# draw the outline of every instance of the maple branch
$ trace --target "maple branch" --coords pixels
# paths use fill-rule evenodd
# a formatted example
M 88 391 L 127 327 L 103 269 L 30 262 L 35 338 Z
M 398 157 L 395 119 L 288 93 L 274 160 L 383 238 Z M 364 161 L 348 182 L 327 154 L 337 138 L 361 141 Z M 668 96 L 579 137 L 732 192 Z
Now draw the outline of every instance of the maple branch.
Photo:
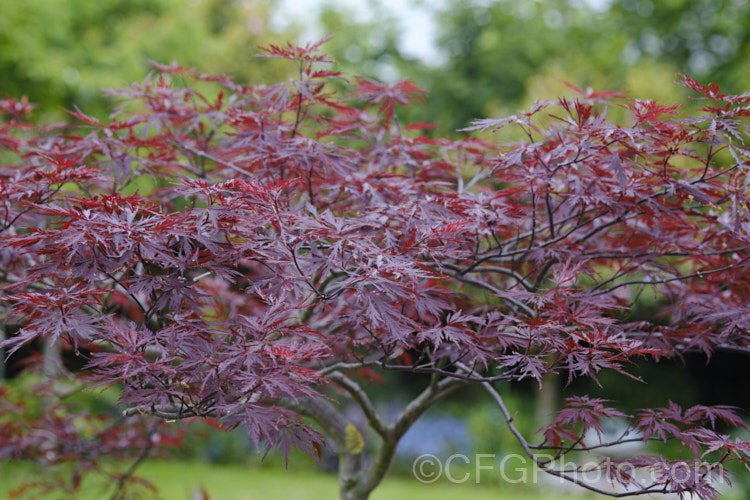
M 290 134 L 290 138 L 294 138 L 296 136 L 297 130 L 301 121 L 302 101 L 302 94 L 301 90 L 298 90 L 297 99 L 297 103 L 295 120 L 293 128 Z M 299 66 L 300 89 L 303 79 L 303 69 L 302 65 Z
M 534 191 L 533 181 L 530 187 L 531 209 L 531 220 L 532 226 L 530 239 L 526 250 L 530 250 L 534 246 L 536 235 L 537 228 L 536 213 L 536 195 Z
M 642 443 L 645 441 L 663 442 L 676 439 L 673 437 L 668 437 L 664 439 L 656 437 L 652 437 L 645 439 L 638 437 L 632 438 L 622 438 L 612 441 L 595 445 L 583 446 L 567 446 L 537 445 L 529 445 L 529 448 L 533 450 L 554 450 L 563 451 L 563 454 L 572 451 L 588 451 L 629 443 Z M 580 444 L 580 439 L 578 442 L 573 444 Z M 627 435 L 627 432 L 623 434 Z
M 147 433 L 148 441 L 137 458 L 123 474 L 119 478 L 116 485 L 116 488 L 111 498 L 113 500 L 119 500 L 124 498 L 123 489 L 126 483 L 134 474 L 137 469 L 150 454 L 154 446 L 154 442 L 152 436 L 156 431 L 158 427 L 158 423 L 157 421 Z
M 130 407 L 123 410 L 121 414 L 125 417 L 140 415 L 150 415 L 158 417 L 167 421 L 174 421 L 194 417 L 217 417 L 219 416 L 215 408 L 201 410 L 196 407 L 199 405 L 193 406 L 184 402 L 180 404 L 173 403 L 157 407 L 153 406 L 149 408 L 137 407 Z
M 547 210 L 548 217 L 549 223 L 548 225 L 550 230 L 550 237 L 553 238 L 555 237 L 555 230 L 554 213 L 552 207 L 551 197 L 548 191 L 545 195 L 545 202 Z
M 286 246 L 290 253 L 291 254 L 294 266 L 301 277 L 312 291 L 322 300 L 326 300 L 330 297 L 324 293 L 319 290 L 312 282 L 308 276 L 303 272 L 299 264 L 296 253 L 296 248 L 293 248 L 291 244 L 287 242 Z
M 382 480 L 390 467 L 400 439 L 420 416 L 433 404 L 447 395 L 465 382 L 452 378 L 446 378 L 435 384 L 431 384 L 413 400 L 405 408 L 388 427 L 371 466 L 368 471 L 363 488 L 367 491 L 374 489 Z
M 324 377 L 333 372 L 340 370 L 350 370 L 362 368 L 369 366 L 380 365 L 384 362 L 380 359 L 373 360 L 364 360 L 357 362 L 339 362 L 318 370 L 317 374 L 321 377 Z
M 733 352 L 750 355 L 750 346 L 743 346 L 731 344 L 723 343 L 718 345 L 714 348 L 724 351 L 729 352 Z
M 477 172 L 471 180 L 462 187 L 464 188 L 458 191 L 463 192 L 470 190 L 476 183 L 486 179 L 491 175 L 491 169 L 481 169 L 477 171 Z M 462 177 L 459 178 L 462 180 Z
M 487 381 L 492 382 L 504 380 L 509 380 L 513 378 L 512 374 L 506 373 L 490 377 L 475 375 L 477 376 L 468 375 L 435 367 L 424 365 L 417 366 L 403 365 L 381 365 L 385 370 L 400 371 L 416 373 L 425 373 L 441 375 L 449 378 L 453 378 L 465 381 L 478 382 Z
M 629 492 L 616 493 L 598 488 L 576 477 L 569 475 L 566 470 L 559 470 L 549 466 L 549 460 L 545 460 L 536 455 L 533 450 L 539 448 L 531 445 L 517 428 L 514 423 L 514 419 L 501 396 L 489 382 L 482 382 L 482 386 L 490 395 L 501 411 L 506 421 L 506 425 L 526 453 L 540 469 L 545 472 L 576 484 L 591 491 L 608 496 L 615 497 L 623 497 L 641 495 L 652 493 L 667 493 L 666 486 L 657 489 L 659 483 L 654 483 L 642 489 Z M 465 371 L 471 371 L 471 369 L 463 364 L 459 364 L 459 368 Z
M 536 228 L 536 218 L 532 216 L 532 229 L 505 242 L 500 248 L 500 255 L 506 258 L 525 253 L 532 248 L 536 233 L 551 229 L 549 224 Z M 580 214 L 571 215 L 560 220 L 557 224 L 563 224 L 592 212 L 600 211 L 602 212 L 584 222 L 579 222 L 563 235 L 548 240 L 533 248 L 542 248 L 564 240 L 574 232 L 606 215 L 610 211 L 603 211 L 599 206 L 585 210 L 582 210 Z M 702 182 L 706 182 L 737 168 L 736 164 L 710 177 L 697 179 L 690 182 L 691 186 Z M 641 205 L 649 201 L 666 195 L 671 191 L 666 188 L 661 191 L 650 195 L 638 201 L 636 205 Z M 503 252 L 501 247 L 511 248 L 530 236 L 531 241 L 528 247 L 510 252 Z M 615 219 L 602 227 L 596 228 L 576 242 L 579 243 L 586 240 L 605 227 L 609 227 L 619 220 Z M 496 259 L 499 255 L 492 254 L 477 260 L 475 264 L 489 260 Z M 634 214 L 630 214 L 620 221 L 630 219 L 642 214 L 639 212 Z M 532 212 L 536 211 L 532 188 Z M 486 253 L 497 250 L 493 248 L 484 252 Z
M 586 161 L 587 159 L 595 157 L 597 154 L 607 150 L 613 144 L 622 140 L 623 139 L 618 138 L 610 141 L 603 145 L 597 150 L 582 157 L 580 155 L 582 151 L 579 144 L 579 148 L 574 158 L 571 160 L 557 164 L 553 171 L 554 174 L 561 168 L 577 163 Z
M 710 165 L 713 157 L 713 144 L 709 144 L 709 146 L 706 157 L 703 171 L 701 175 L 699 180 L 701 180 L 701 181 L 705 179 Z M 715 136 L 712 138 L 715 139 Z
M 622 277 L 627 275 L 633 271 L 639 270 L 647 261 L 645 262 L 640 262 L 634 265 L 623 267 L 613 274 L 613 276 L 605 280 L 600 282 L 595 286 L 591 288 L 591 292 L 595 291 L 605 286 L 609 283 L 613 282 Z
M 364 390 L 354 381 L 338 371 L 334 371 L 327 376 L 328 379 L 334 382 L 342 388 L 349 392 L 360 407 L 365 415 L 370 426 L 374 430 L 385 439 L 388 435 L 388 431 L 380 416 Z
M 346 433 L 346 427 L 352 423 L 334 407 L 330 402 L 323 398 L 317 398 L 305 397 L 294 401 L 286 399 L 280 401 L 279 404 L 285 407 L 307 416 L 315 420 L 334 441 L 340 452 L 346 449 L 345 439 Z
M 750 260 L 750 253 L 746 257 L 735 263 L 721 268 L 708 270 L 680 276 L 658 280 L 634 280 L 620 283 L 602 291 L 595 293 L 594 296 L 597 296 L 605 294 L 622 287 L 625 286 L 641 284 L 646 285 L 656 285 L 685 280 L 693 278 L 727 271 L 733 269 L 747 261 Z
M 447 366 L 439 367 L 431 366 L 431 364 L 419 365 L 400 365 L 388 364 L 386 359 L 364 360 L 356 362 L 342 362 L 333 364 L 318 371 L 317 374 L 322 377 L 326 377 L 331 373 L 341 370 L 350 370 L 362 368 L 370 366 L 376 366 L 387 371 L 399 371 L 415 373 L 426 373 L 458 379 L 468 382 L 473 381 L 477 382 L 484 381 L 492 382 L 511 379 L 513 377 L 508 373 L 504 373 L 489 377 L 477 375 L 467 374 L 446 369 L 452 366 L 456 366 L 456 362 L 452 362 Z
M 549 466 L 549 461 L 542 459 L 534 453 L 533 448 L 515 426 L 513 417 L 505 404 L 503 399 L 490 383 L 484 381 L 482 385 L 491 396 L 501 411 L 506 421 L 506 425 L 527 454 L 540 469 L 547 473 L 578 485 L 593 492 L 604 495 L 616 498 L 642 495 L 656 493 L 667 493 L 666 485 L 660 487 L 659 483 L 655 482 L 638 490 L 617 493 L 602 489 L 592 485 L 576 477 L 572 476 L 565 470 L 559 470 Z M 578 472 L 583 469 L 578 468 L 573 472 Z
M 354 452 L 348 448 L 346 443 L 347 427 L 353 424 L 340 413 L 328 402 L 319 398 L 303 398 L 297 403 L 283 401 L 284 405 L 312 418 L 323 427 L 336 444 L 340 454 L 344 454 L 343 464 L 347 471 L 341 473 L 341 481 L 352 485 L 358 482 L 357 489 L 369 492 L 381 482 L 391 465 L 400 439 L 417 419 L 431 406 L 440 399 L 465 382 L 455 378 L 446 378 L 436 384 L 432 384 L 409 403 L 390 425 L 385 425 L 375 411 L 369 399 L 359 386 L 339 372 L 333 372 L 327 376 L 350 393 L 355 398 L 367 417 L 369 425 L 381 436 L 381 442 L 371 464 L 366 471 L 360 471 L 362 464 L 360 452 Z
M 210 160 L 225 167 L 249 177 L 253 177 L 252 173 L 237 166 L 230 162 L 221 159 L 204 151 L 196 149 L 180 142 L 172 141 L 168 141 L 169 144 L 199 156 Z
M 100 268 L 100 271 L 115 282 L 116 285 L 120 286 L 127 295 L 133 300 L 147 318 L 148 314 L 147 310 L 144 306 L 139 299 L 124 286 L 119 279 L 118 279 L 112 274 Z
M 457 279 L 464 282 L 473 284 L 490 291 L 497 296 L 508 302 L 517 308 L 532 316 L 534 315 L 534 311 L 526 305 L 519 301 L 511 297 L 505 296 L 502 291 L 488 283 L 481 281 L 459 274 L 453 274 L 452 276 Z
M 390 426 L 393 433 L 400 437 L 408 430 L 417 418 L 433 404 L 459 386 L 464 384 L 465 380 L 455 377 L 446 377 L 435 384 L 431 384 L 406 406 L 406 407 L 396 418 Z
M 558 260 L 553 258 L 548 260 L 541 269 L 537 275 L 532 288 L 531 291 L 537 291 L 541 285 L 550 269 Z
M 590 252 L 586 254 L 588 258 L 597 259 L 637 259 L 647 257 L 651 259 L 661 257 L 680 257 L 694 255 L 688 252 L 672 251 L 667 252 L 659 251 L 645 251 L 645 252 L 629 254 L 625 252 L 614 252 L 609 250 L 598 252 Z M 748 250 L 747 247 L 733 247 L 723 250 L 718 250 L 705 252 L 700 255 L 707 256 L 720 256 Z
M 454 264 L 448 263 L 441 263 L 442 266 L 457 272 L 457 274 L 464 275 L 470 273 L 482 273 L 484 272 L 502 274 L 513 278 L 528 291 L 532 291 L 534 289 L 532 285 L 526 281 L 524 277 L 512 270 L 501 267 L 493 266 L 471 266 L 467 268 L 463 268 Z
M 610 212 L 605 211 L 583 222 L 580 222 L 563 234 L 558 233 L 557 237 L 546 241 L 533 247 L 535 249 L 545 248 L 556 243 L 563 241 L 569 236 L 587 225 L 592 223 Z M 502 256 L 505 261 L 513 259 L 516 255 L 525 254 L 532 249 L 533 244 L 527 247 L 512 251 L 503 252 L 501 246 L 499 255 L 489 255 L 477 260 L 477 263 L 495 259 Z M 533 239 L 537 229 L 517 236 L 514 238 L 505 242 L 503 246 L 509 249 L 518 244 L 525 239 L 529 237 Z M 595 208 L 568 217 L 558 221 L 561 224 L 576 219 L 580 219 L 583 214 L 600 210 L 599 208 Z M 538 232 L 542 232 L 546 229 L 549 229 L 549 225 L 538 227 Z M 493 249 L 485 251 L 487 253 Z
M 698 182 L 709 181 L 719 177 L 729 172 L 738 168 L 743 165 L 738 163 L 720 171 L 713 175 L 705 178 L 696 180 L 691 182 L 691 184 L 697 184 Z
M 20 217 L 45 203 L 57 194 L 62 188 L 63 184 L 61 184 L 56 188 L 48 193 L 37 202 L 18 212 L 12 220 L 9 220 L 10 209 L 10 205 L 5 205 L 5 218 L 4 222 L 0 227 L 0 233 L 11 228 Z

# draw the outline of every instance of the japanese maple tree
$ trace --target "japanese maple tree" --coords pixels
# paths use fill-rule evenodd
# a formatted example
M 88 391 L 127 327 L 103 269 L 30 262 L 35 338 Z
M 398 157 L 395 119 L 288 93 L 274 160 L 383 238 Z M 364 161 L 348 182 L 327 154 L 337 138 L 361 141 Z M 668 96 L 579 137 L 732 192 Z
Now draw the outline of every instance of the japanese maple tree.
M 85 361 L 84 370 L 48 369 L 45 375 L 65 382 L 41 384 L 42 409 L 0 387 L 0 458 L 34 458 L 50 463 L 78 460 L 72 479 L 51 486 L 76 491 L 82 471 L 98 469 L 101 456 L 141 458 L 167 441 L 162 420 L 200 419 L 227 428 L 242 426 L 262 450 L 300 448 L 317 457 L 328 440 L 338 452 L 341 499 L 365 499 L 387 474 L 401 437 L 428 408 L 465 384 L 480 384 L 497 403 L 522 447 L 541 469 L 602 494 L 693 493 L 701 499 L 716 499 L 715 480 L 733 460 L 748 466 L 750 444 L 723 434 L 724 425 L 744 427 L 735 407 L 711 406 L 647 408 L 628 416 L 611 402 L 582 395 L 569 399 L 535 445 L 518 431 L 495 383 L 561 373 L 569 380 L 613 370 L 627 377 L 634 362 L 728 349 L 750 353 L 748 172 L 745 117 L 750 114 L 750 95 L 728 95 L 681 75 L 679 82 L 706 102 L 700 114 L 685 116 L 678 106 L 624 98 L 621 93 L 580 91 L 575 99 L 544 102 L 508 118 L 477 121 L 465 131 L 515 127 L 524 139 L 509 145 L 478 138 L 437 138 L 424 134 L 431 124 L 398 122 L 398 106 L 424 100 L 425 92 L 408 81 L 389 85 L 339 74 L 317 44 L 268 48 L 262 54 L 296 63 L 298 77 L 273 85 L 252 87 L 176 65 L 153 64 L 157 72 L 142 83 L 109 92 L 120 105 L 108 123 L 71 110 L 76 124 L 41 127 L 27 121 L 31 106 L 24 100 L 2 99 L 0 137 L 0 308 L 10 363 L 16 351 L 30 343 L 44 344 L 47 359 L 63 346 Z M 620 488 L 616 493 L 586 482 L 579 470 L 559 469 L 547 458 L 632 441 L 683 442 L 695 466 L 687 476 L 669 473 L 687 462 L 650 454 L 599 465 Z M 367 392 L 368 383 L 386 371 L 429 375 L 425 388 L 392 421 L 382 417 Z M 111 421 L 68 410 L 66 395 L 77 379 L 82 387 L 119 386 L 123 417 Z M 611 418 L 624 420 L 630 432 L 615 441 L 592 444 L 583 438 Z M 345 398 L 358 404 L 377 439 L 371 443 L 342 411 Z M 645 296 L 658 298 L 660 317 L 633 322 L 628 313 Z M 133 468 L 123 473 L 110 472 L 122 497 Z M 625 108 L 623 123 L 608 122 L 606 108 Z

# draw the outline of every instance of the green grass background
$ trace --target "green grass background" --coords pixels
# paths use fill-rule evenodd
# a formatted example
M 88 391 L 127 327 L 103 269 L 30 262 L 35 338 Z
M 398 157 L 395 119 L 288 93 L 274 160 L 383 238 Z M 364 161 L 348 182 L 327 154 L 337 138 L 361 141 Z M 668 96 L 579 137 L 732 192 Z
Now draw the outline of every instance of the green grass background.
M 337 479 L 335 475 L 319 471 L 249 467 L 236 464 L 210 464 L 194 461 L 150 460 L 139 469 L 139 475 L 152 481 L 158 488 L 160 498 L 167 500 L 191 500 L 196 489 L 203 488 L 213 500 L 263 500 L 271 498 L 283 498 L 298 500 L 335 500 L 338 496 Z M 443 480 L 432 484 L 422 484 L 415 479 L 397 476 L 387 478 L 371 496 L 371 500 L 465 500 L 543 500 L 568 499 L 591 500 L 593 496 L 557 491 L 550 486 L 537 488 L 520 484 L 504 484 L 494 481 L 477 485 L 472 477 L 466 482 L 458 485 Z M 26 481 L 39 479 L 40 470 L 31 464 L 10 463 L 0 464 L 0 498 L 9 498 L 9 492 Z M 96 500 L 109 498 L 113 488 L 102 489 L 102 485 L 89 483 L 84 486 L 82 493 L 73 498 L 80 500 Z M 38 498 L 53 500 L 71 497 L 63 494 L 55 494 Z

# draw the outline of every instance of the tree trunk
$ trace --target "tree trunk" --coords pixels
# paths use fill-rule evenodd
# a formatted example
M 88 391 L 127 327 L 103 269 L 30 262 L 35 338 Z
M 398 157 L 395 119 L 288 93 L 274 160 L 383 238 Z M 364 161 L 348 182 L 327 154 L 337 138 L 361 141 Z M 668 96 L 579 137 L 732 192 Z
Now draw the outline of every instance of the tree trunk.
M 364 492 L 362 487 L 365 480 L 365 474 L 362 453 L 352 454 L 347 449 L 339 450 L 339 467 L 338 474 L 339 478 L 340 500 L 366 500 L 369 496 L 369 492 Z
M 340 498 L 342 500 L 367 500 L 369 497 L 369 493 L 363 493 L 356 490 L 352 490 L 348 491 L 342 490 Z
M 364 393 L 358 385 L 338 372 L 334 372 L 330 377 L 335 378 L 342 387 L 352 393 L 364 412 L 372 428 L 380 435 L 381 441 L 375 453 L 367 461 L 366 443 L 364 437 L 354 424 L 329 402 L 323 399 L 307 398 L 296 401 L 283 401 L 287 406 L 315 420 L 333 440 L 338 450 L 339 462 L 339 487 L 341 500 L 367 500 L 371 492 L 380 484 L 387 473 L 394 459 L 399 441 L 412 425 L 429 407 L 464 383 L 461 379 L 451 378 L 439 380 L 435 376 L 427 388 L 408 404 L 391 425 L 385 425 Z
M 367 500 L 370 494 L 381 482 L 391 465 L 394 457 L 398 441 L 394 439 L 381 442 L 375 454 L 371 457 L 371 463 L 365 464 L 364 453 L 353 454 L 351 449 L 347 448 L 343 453 L 339 452 L 339 476 L 340 500 Z

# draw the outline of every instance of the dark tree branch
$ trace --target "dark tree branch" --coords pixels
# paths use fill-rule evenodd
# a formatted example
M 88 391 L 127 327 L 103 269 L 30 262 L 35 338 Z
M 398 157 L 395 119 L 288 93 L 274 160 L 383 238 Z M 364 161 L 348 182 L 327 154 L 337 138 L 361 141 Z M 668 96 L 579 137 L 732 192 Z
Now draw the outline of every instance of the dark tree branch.
M 327 378 L 335 383 L 350 393 L 362 410 L 366 417 L 369 425 L 374 430 L 385 440 L 388 436 L 388 431 L 380 416 L 365 392 L 358 384 L 337 370 L 327 375 Z

